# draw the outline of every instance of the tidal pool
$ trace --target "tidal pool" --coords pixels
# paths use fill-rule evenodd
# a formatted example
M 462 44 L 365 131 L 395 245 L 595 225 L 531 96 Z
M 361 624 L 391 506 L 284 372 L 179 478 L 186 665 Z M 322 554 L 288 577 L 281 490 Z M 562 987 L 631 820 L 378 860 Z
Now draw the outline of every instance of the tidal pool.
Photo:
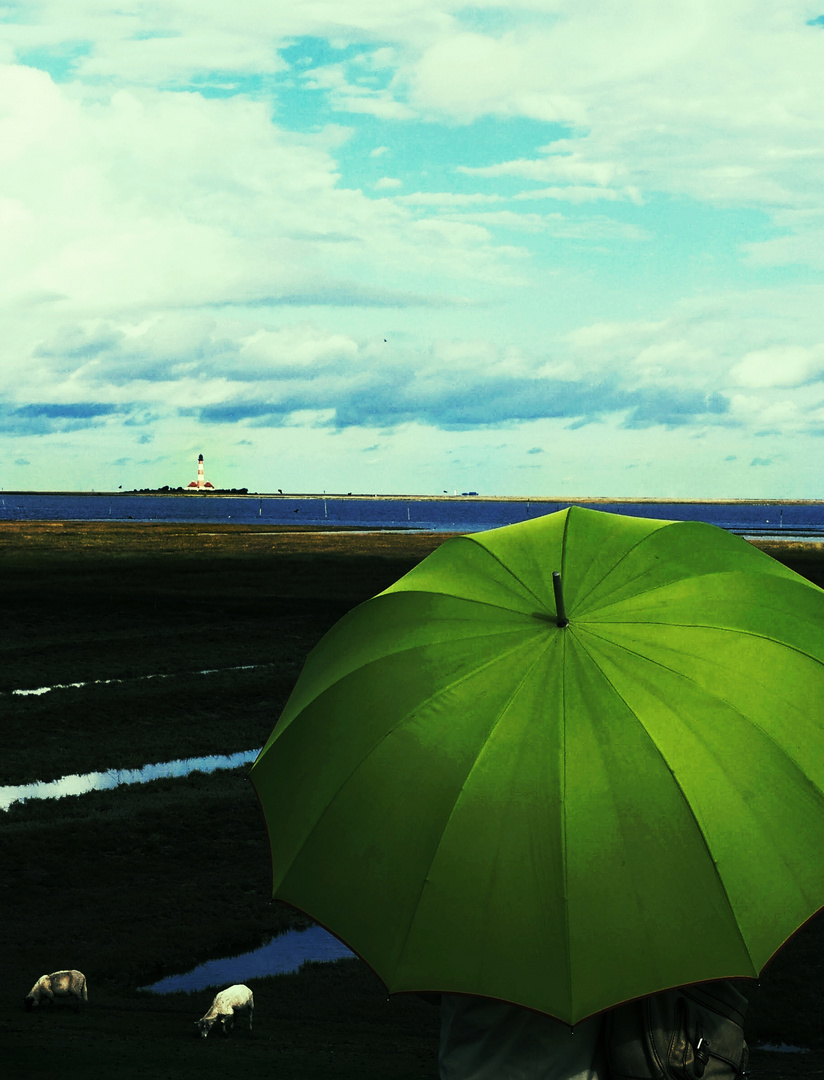
M 188 675 L 200 675 L 221 674 L 227 672 L 248 670 L 272 666 L 271 664 L 256 664 L 252 665 L 237 665 L 226 668 L 205 669 L 193 672 L 173 673 L 160 673 L 109 679 L 99 679 L 25 689 L 17 689 L 7 692 L 14 696 L 40 696 L 55 691 L 101 685 L 111 685 L 155 679 L 173 679 Z
M 259 753 L 257 749 L 226 755 L 213 755 L 151 764 L 139 769 L 113 769 L 85 774 L 71 774 L 52 781 L 39 781 L 28 784 L 0 787 L 0 810 L 8 810 L 12 804 L 30 799 L 49 799 L 82 794 L 95 790 L 111 789 L 124 784 L 144 783 L 159 779 L 183 777 L 193 772 L 209 773 L 222 769 L 233 769 L 253 762 Z
M 761 1044 L 755 1048 L 759 1050 L 778 1053 L 808 1053 L 810 1048 L 797 1046 L 781 1042 L 780 1044 L 769 1043 Z
M 319 926 L 314 926 L 304 930 L 294 930 L 278 936 L 256 950 L 239 955 L 205 962 L 187 973 L 166 977 L 153 984 L 139 989 L 160 994 L 181 991 L 194 991 L 210 987 L 220 987 L 258 977 L 296 972 L 305 961 L 331 962 L 356 955 L 335 937 Z

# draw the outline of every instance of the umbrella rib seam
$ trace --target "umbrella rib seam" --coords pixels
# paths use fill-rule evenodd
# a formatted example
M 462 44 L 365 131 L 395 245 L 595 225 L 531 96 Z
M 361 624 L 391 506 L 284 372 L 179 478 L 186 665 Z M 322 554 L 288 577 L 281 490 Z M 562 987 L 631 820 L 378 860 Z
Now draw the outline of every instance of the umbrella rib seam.
M 562 792 L 559 801 L 559 808 L 563 818 L 562 832 L 563 840 L 562 854 L 563 866 L 563 894 L 565 903 L 568 908 L 568 899 L 570 894 L 569 881 L 568 836 L 568 818 L 566 806 L 567 782 L 567 716 L 566 712 L 567 700 L 567 643 L 569 639 L 567 634 L 563 634 L 561 645 L 561 712 L 563 765 L 561 771 Z M 572 949 L 571 919 L 567 916 L 566 925 L 567 976 L 567 1000 L 571 1004 L 573 1000 Z
M 511 626 L 501 629 L 499 624 L 492 626 L 485 632 L 474 633 L 463 638 L 464 641 L 480 640 L 504 634 L 522 634 L 528 631 L 539 632 L 546 632 L 551 629 L 549 624 L 540 620 L 535 620 L 531 612 L 523 611 L 481 600 L 465 600 L 464 602 L 522 617 L 523 621 L 513 622 Z M 378 663 L 390 657 L 411 653 L 418 649 L 441 645 L 441 641 L 425 641 L 409 646 L 400 647 L 371 657 L 364 663 L 336 676 L 332 682 L 323 685 L 321 691 L 305 701 L 301 698 L 300 707 L 295 711 L 295 715 L 342 679 L 369 664 Z M 288 714 L 290 724 L 292 719 L 291 698 L 284 708 L 273 731 L 284 730 L 290 725 L 282 723 Z M 436 592 L 429 590 L 424 594 L 435 597 L 442 596 L 461 599 L 453 594 Z M 472 617 L 468 616 L 461 621 L 474 622 Z M 296 685 L 295 690 L 300 687 L 300 680 Z
M 437 693 L 428 698 L 425 702 L 419 701 L 407 712 L 396 721 L 390 729 L 385 731 L 359 758 L 337 785 L 334 792 L 304 835 L 301 846 L 306 844 L 329 812 L 338 796 L 365 762 L 407 721 L 413 713 L 419 711 L 422 705 L 436 700 L 452 689 L 491 666 L 500 663 L 503 658 L 518 650 L 520 646 L 516 646 L 502 655 L 496 655 L 493 659 L 462 673 L 460 677 L 440 687 Z M 313 705 L 317 703 L 330 688 L 328 687 L 312 701 Z M 537 657 L 530 666 L 529 671 L 538 661 Z M 500 722 L 500 713 L 492 729 Z M 404 938 L 404 942 L 408 939 L 409 928 Z M 516 691 L 507 700 L 511 701 Z M 424 886 L 428 879 L 424 878 Z M 472 768 L 467 775 L 471 774 Z
M 824 794 L 805 771 L 801 763 L 793 756 L 765 728 L 748 717 L 728 698 L 713 691 L 713 697 L 718 701 L 722 702 L 740 718 L 750 723 L 774 746 L 791 762 L 813 794 L 816 801 L 824 806 Z M 665 664 L 658 660 L 654 660 L 634 650 L 594 633 L 592 635 L 611 645 L 616 646 L 633 656 L 641 658 L 680 679 L 701 690 L 706 689 L 693 678 L 686 673 Z M 821 665 L 822 661 L 790 646 L 783 646 Z M 765 635 L 751 634 L 751 636 L 768 641 L 773 640 Z M 626 701 L 610 680 L 610 684 L 621 699 L 630 708 Z M 579 637 L 578 640 L 589 656 L 595 662 L 591 654 Z
M 611 627 L 640 625 L 684 629 L 706 630 L 752 638 L 770 643 L 776 644 L 810 660 L 820 666 L 824 666 L 824 658 L 815 655 L 796 645 L 792 644 L 770 635 L 740 628 L 715 625 L 706 623 L 668 622 L 645 618 L 642 622 L 638 620 L 611 621 L 607 624 Z M 643 655 L 599 633 L 589 622 L 585 628 L 587 632 L 600 639 L 617 646 L 634 655 Z
M 631 599 L 638 595 L 651 596 L 661 591 L 682 583 L 687 580 L 691 582 L 700 581 L 707 581 L 724 576 L 739 576 L 749 580 L 757 575 L 771 582 L 775 580 L 775 576 L 765 572 L 761 573 L 751 570 L 744 571 L 731 569 L 723 569 L 671 579 L 653 587 L 645 589 L 642 594 L 630 594 Z M 597 606 L 594 610 L 601 612 L 616 604 L 623 603 L 626 598 L 613 601 L 608 596 L 604 598 L 599 598 Z M 629 582 L 625 582 L 619 589 L 613 590 L 613 595 L 630 584 L 634 584 L 645 575 L 639 574 Z M 799 576 L 798 585 L 813 589 L 817 588 L 812 583 Z M 579 610 L 579 615 L 587 614 Z M 788 581 L 793 579 L 784 579 Z
M 591 663 L 596 664 L 615 695 L 624 705 L 630 715 L 634 717 L 636 722 L 641 728 L 669 774 L 690 817 L 693 821 L 709 858 L 716 871 L 716 876 L 744 951 L 749 958 L 754 970 L 756 969 L 755 960 L 739 926 L 737 916 L 724 880 L 718 870 L 718 864 L 710 846 L 705 832 L 695 813 L 680 781 L 658 745 L 627 700 L 615 684 L 603 670 L 579 636 L 577 641 L 588 657 Z M 657 664 L 665 670 L 671 670 L 664 665 Z M 632 650 L 624 650 L 636 655 Z M 689 681 L 688 676 L 683 677 Z
M 546 600 L 541 598 L 524 580 L 513 572 L 511 568 L 502 561 L 499 556 L 477 540 L 474 536 L 467 536 L 466 538 L 480 548 L 502 568 L 507 574 L 511 578 L 519 583 L 535 600 L 543 608 L 547 608 Z
M 584 596 L 576 596 L 576 611 L 581 614 L 580 608 L 597 586 L 613 573 L 634 551 L 653 536 L 657 535 L 661 528 L 665 528 L 681 523 L 667 520 L 661 524 L 659 529 L 652 530 L 639 539 L 630 547 L 625 550 L 619 559 L 610 565 L 608 569 L 590 588 Z M 565 523 L 563 541 L 563 559 L 565 563 L 566 547 L 566 536 L 569 519 L 569 514 Z M 623 588 L 643 576 L 643 574 L 639 574 L 619 587 Z M 598 610 L 602 606 L 599 600 Z
M 464 779 L 462 790 L 466 787 L 481 758 L 492 736 L 511 706 L 513 701 L 529 678 L 536 665 L 540 663 L 541 657 L 548 646 L 548 642 L 526 670 L 498 712 L 494 722 L 490 728 Z M 461 800 L 457 798 L 446 818 L 428 863 L 429 869 L 423 878 L 418 895 L 419 900 L 430 879 L 429 872 L 436 858 L 445 834 Z M 403 955 L 415 922 L 414 916 L 407 926 L 402 945 L 397 956 Z M 566 880 L 566 859 L 564 859 L 564 874 Z M 414 910 L 418 910 L 416 901 Z
M 449 592 L 430 589 L 416 589 L 414 595 L 419 596 L 443 597 L 460 600 L 463 604 L 475 604 L 497 610 L 529 616 L 529 612 L 519 610 L 503 603 L 497 603 L 479 598 L 465 597 L 456 592 Z M 545 601 L 541 600 L 536 594 L 529 591 L 536 603 L 546 608 Z M 392 595 L 403 595 L 399 592 Z

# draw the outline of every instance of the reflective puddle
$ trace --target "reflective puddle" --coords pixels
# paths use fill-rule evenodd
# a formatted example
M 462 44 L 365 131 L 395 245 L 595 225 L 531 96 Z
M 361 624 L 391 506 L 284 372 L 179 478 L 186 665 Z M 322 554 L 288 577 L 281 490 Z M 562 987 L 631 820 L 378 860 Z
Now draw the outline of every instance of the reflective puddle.
M 809 1048 L 783 1043 L 777 1044 L 771 1043 L 767 1043 L 755 1047 L 759 1050 L 778 1053 L 809 1053 Z
M 213 755 L 151 764 L 139 769 L 111 769 L 104 772 L 68 775 L 50 782 L 36 782 L 24 785 L 0 787 L 0 810 L 8 810 L 12 804 L 30 799 L 55 799 L 71 795 L 79 795 L 95 790 L 111 789 L 124 784 L 144 783 L 159 779 L 183 777 L 193 772 L 208 773 L 223 769 L 233 769 L 253 762 L 259 753 L 259 749 L 225 755 Z
M 206 669 L 194 672 L 150 674 L 125 678 L 104 679 L 69 683 L 28 689 L 18 689 L 7 692 L 14 696 L 40 696 L 55 691 L 76 688 L 81 688 L 92 685 L 111 685 L 155 679 L 171 679 L 178 678 L 182 675 L 198 675 L 221 674 L 227 672 L 248 670 L 272 666 L 271 664 L 257 664 L 253 665 L 237 665 L 232 667 L 216 669 Z
M 140 989 L 161 994 L 225 986 L 257 977 L 296 972 L 305 961 L 329 962 L 355 955 L 335 937 L 320 927 L 315 926 L 301 931 L 290 931 L 273 939 L 259 949 L 237 956 L 205 962 L 187 973 L 166 977 L 153 984 Z

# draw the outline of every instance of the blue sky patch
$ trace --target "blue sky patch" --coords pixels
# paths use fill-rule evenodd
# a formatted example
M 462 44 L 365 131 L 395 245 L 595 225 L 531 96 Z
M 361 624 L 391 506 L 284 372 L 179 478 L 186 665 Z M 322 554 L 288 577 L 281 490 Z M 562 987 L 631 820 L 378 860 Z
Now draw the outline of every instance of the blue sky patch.
M 58 47 L 51 49 L 40 48 L 36 49 L 19 51 L 17 55 L 18 62 L 25 66 L 33 67 L 48 73 L 55 82 L 62 82 L 67 81 L 73 77 L 75 65 L 78 59 L 88 56 L 92 51 L 93 43 L 86 41 L 65 42 Z

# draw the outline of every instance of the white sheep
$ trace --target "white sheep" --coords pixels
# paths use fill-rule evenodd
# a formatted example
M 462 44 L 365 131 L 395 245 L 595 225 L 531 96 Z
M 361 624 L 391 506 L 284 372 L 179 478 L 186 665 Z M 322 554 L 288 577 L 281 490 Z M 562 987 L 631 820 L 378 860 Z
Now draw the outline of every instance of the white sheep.
M 248 1019 L 248 1026 L 251 1033 L 254 1006 L 253 993 L 246 985 L 236 984 L 221 991 L 215 996 L 209 1009 L 203 1017 L 196 1022 L 202 1038 L 206 1038 L 215 1022 L 220 1022 L 224 1036 L 228 1035 L 229 1031 L 233 1026 L 235 1015 L 246 1015 Z
M 44 999 L 54 1006 L 54 997 L 66 997 L 73 996 L 75 1000 L 75 1007 L 78 1011 L 83 1003 L 87 1003 L 88 999 L 86 977 L 79 971 L 72 969 L 59 971 L 40 977 L 24 1000 L 25 1007 L 29 1011 L 38 1006 Z

